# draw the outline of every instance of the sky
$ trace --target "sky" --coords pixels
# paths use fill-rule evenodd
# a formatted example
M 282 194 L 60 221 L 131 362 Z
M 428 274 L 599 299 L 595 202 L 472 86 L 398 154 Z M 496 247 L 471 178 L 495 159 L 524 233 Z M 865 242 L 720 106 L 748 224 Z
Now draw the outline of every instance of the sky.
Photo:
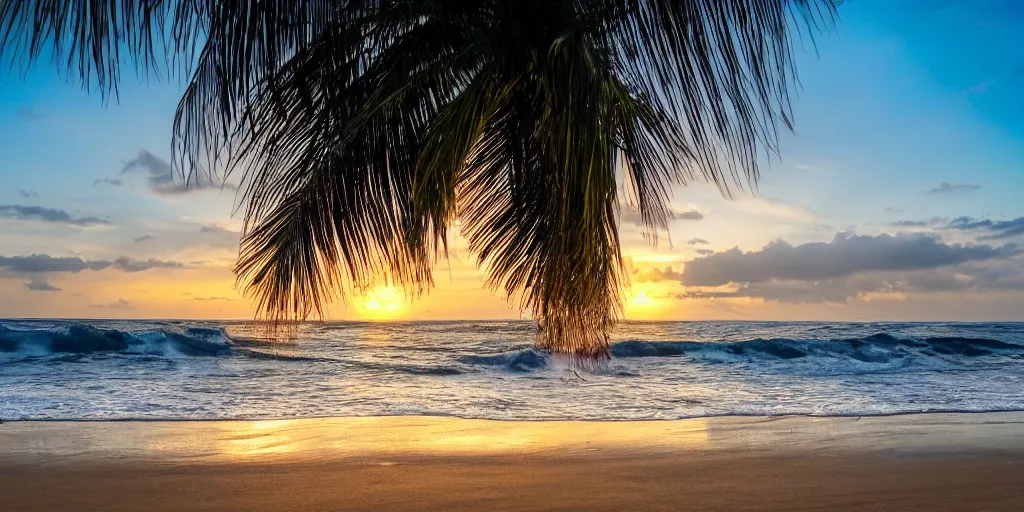
M 678 214 L 653 247 L 626 214 L 621 225 L 623 251 L 633 286 L 625 292 L 627 319 L 663 320 L 1024 321 L 1024 193 L 1024 38 L 1024 4 L 1016 0 L 849 0 L 842 5 L 837 29 L 797 52 L 802 89 L 794 99 L 796 133 L 783 135 L 779 155 L 765 160 L 758 188 L 725 200 L 716 187 L 702 183 L 676 189 L 673 208 Z M 23 75 L 0 75 L 0 317 L 137 318 L 252 318 L 255 309 L 240 293 L 232 273 L 241 223 L 231 187 L 188 188 L 173 179 L 169 168 L 171 124 L 182 84 L 145 82 L 126 76 L 116 100 L 108 103 L 61 77 L 45 62 Z M 436 287 L 426 296 L 410 301 L 399 291 L 383 288 L 331 305 L 331 319 L 521 319 L 519 306 L 483 286 L 485 274 L 455 240 L 451 258 L 435 267 Z

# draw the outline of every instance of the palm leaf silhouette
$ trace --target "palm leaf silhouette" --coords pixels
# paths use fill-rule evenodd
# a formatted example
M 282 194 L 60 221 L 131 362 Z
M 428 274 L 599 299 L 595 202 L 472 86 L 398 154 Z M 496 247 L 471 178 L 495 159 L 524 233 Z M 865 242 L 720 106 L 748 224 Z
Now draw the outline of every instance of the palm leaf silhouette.
M 236 272 L 263 316 L 276 322 L 322 316 L 328 301 L 383 280 L 418 294 L 432 286 L 431 265 L 447 254 L 448 229 L 458 220 L 492 287 L 502 289 L 538 320 L 541 347 L 589 358 L 608 358 L 608 331 L 621 316 L 621 294 L 629 279 L 622 268 L 617 226 L 620 203 L 637 209 L 649 235 L 668 226 L 672 185 L 698 180 L 714 181 L 726 195 L 757 182 L 759 157 L 776 150 L 779 131 L 793 128 L 789 97 L 796 80 L 792 51 L 834 22 L 837 0 L 0 0 L 0 58 L 21 71 L 42 58 L 52 58 L 63 72 L 107 97 L 116 96 L 124 65 L 149 78 L 184 77 L 188 83 L 175 115 L 172 145 L 175 168 L 189 178 L 238 175 L 245 225 Z

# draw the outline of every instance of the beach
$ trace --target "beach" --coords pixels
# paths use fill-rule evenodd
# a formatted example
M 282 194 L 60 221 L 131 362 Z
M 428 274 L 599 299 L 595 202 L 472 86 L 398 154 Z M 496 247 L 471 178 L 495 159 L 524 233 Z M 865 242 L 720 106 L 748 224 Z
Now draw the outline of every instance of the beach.
M 685 510 L 1020 510 L 1024 505 L 1024 412 L 971 414 L 915 414 L 875 417 L 725 417 L 662 421 L 598 422 L 554 421 L 502 421 L 413 416 L 250 421 L 8 422 L 0 427 L 0 510 L 155 510 Z

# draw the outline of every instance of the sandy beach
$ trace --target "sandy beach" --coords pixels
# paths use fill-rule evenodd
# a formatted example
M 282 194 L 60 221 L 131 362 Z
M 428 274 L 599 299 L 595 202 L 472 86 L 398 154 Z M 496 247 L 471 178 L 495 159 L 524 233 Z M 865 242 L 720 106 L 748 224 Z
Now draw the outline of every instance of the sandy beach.
M 652 422 L 513 422 L 424 417 L 392 417 L 251 421 L 114 422 L 10 422 L 0 427 L 0 511 L 101 510 L 397 510 L 838 510 L 1020 510 L 1024 505 L 1024 413 L 989 413 L 985 414 L 930 414 L 864 418 L 753 418 L 731 417 Z

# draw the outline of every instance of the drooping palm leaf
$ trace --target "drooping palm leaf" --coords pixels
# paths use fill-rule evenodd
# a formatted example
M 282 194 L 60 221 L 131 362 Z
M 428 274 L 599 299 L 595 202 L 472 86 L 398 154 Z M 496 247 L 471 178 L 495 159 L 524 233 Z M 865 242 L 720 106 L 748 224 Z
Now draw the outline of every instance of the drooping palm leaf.
M 490 272 L 489 284 L 503 287 L 511 296 L 521 295 L 524 307 L 531 308 L 540 325 L 540 346 L 559 352 L 602 357 L 607 353 L 607 331 L 620 314 L 621 272 L 615 217 L 616 198 L 614 137 L 616 116 L 614 100 L 605 81 L 613 80 L 586 38 L 579 33 L 568 35 L 544 59 L 536 59 L 514 83 L 515 91 L 486 125 L 481 142 L 467 168 L 460 201 L 465 206 L 464 219 L 471 250 L 477 251 Z
M 503 289 L 539 320 L 541 347 L 591 357 L 607 357 L 608 331 L 621 315 L 622 271 L 616 216 L 621 201 L 636 207 L 650 235 L 668 226 L 672 186 L 701 178 L 718 184 L 724 192 L 756 182 L 761 155 L 775 150 L 779 130 L 793 127 L 788 96 L 795 82 L 793 39 L 807 40 L 834 20 L 836 0 L 137 0 L 0 0 L 0 57 L 18 70 L 49 56 L 89 87 L 115 94 L 125 63 L 146 73 L 187 77 L 187 86 L 175 117 L 173 148 L 175 166 L 184 173 L 239 173 L 246 224 L 237 272 L 265 316 L 277 321 L 321 314 L 330 298 L 384 279 L 416 291 L 431 286 L 431 264 L 445 253 L 449 227 L 458 218 L 493 287 Z M 616 188 L 616 173 L 624 175 L 626 198 Z

